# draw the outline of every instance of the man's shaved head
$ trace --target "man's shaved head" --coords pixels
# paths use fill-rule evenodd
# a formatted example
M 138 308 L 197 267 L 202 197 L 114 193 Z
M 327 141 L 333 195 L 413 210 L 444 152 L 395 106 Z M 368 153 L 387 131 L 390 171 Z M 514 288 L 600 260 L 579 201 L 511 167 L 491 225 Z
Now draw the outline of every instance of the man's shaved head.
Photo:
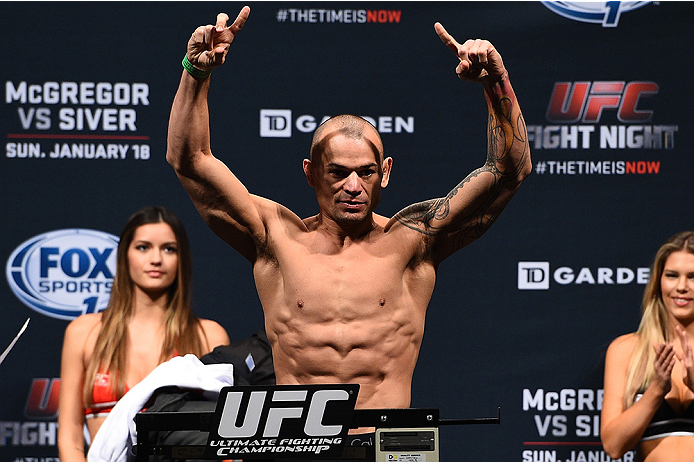
M 317 128 L 314 133 L 310 149 L 310 159 L 312 160 L 323 152 L 328 140 L 334 136 L 339 134 L 348 138 L 358 140 L 364 139 L 369 140 L 365 134 L 368 131 L 374 134 L 377 142 L 373 147 L 378 156 L 380 162 L 383 158 L 383 145 L 380 135 L 374 126 L 362 117 L 349 114 L 343 114 L 328 119 Z

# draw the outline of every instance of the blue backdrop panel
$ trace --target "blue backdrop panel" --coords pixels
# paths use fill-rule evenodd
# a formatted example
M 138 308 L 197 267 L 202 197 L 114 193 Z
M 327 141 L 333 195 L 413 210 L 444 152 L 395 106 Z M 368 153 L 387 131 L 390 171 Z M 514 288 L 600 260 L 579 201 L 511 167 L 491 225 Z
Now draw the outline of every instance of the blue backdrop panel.
M 425 337 L 414 380 L 413 407 L 439 407 L 443 418 L 489 417 L 502 407 L 501 426 L 443 427 L 441 432 L 442 460 L 577 461 L 602 452 L 598 435 L 604 350 L 612 338 L 637 328 L 640 299 L 655 250 L 674 232 L 691 228 L 693 127 L 689 117 L 694 98 L 686 83 L 693 54 L 694 5 L 690 2 L 595 2 L 591 4 L 520 2 L 257 2 L 224 67 L 213 72 L 210 109 L 213 152 L 230 166 L 252 192 L 279 201 L 303 217 L 317 213 L 315 197 L 301 170 L 315 124 L 331 114 L 354 113 L 372 118 L 381 130 L 387 155 L 394 157 L 394 172 L 377 211 L 387 216 L 412 203 L 443 195 L 486 159 L 486 107 L 480 86 L 455 78 L 456 59 L 435 34 L 433 24 L 439 20 L 458 39 L 487 38 L 500 50 L 523 110 L 530 134 L 534 171 L 488 234 L 442 263 L 428 315 Z M 195 2 L 111 3 L 3 2 L 0 6 L 0 23 L 3 28 L 1 129 L 5 151 L 0 157 L 1 258 L 7 275 L 0 287 L 0 347 L 5 348 L 29 316 L 30 325 L 0 367 L 0 460 L 57 460 L 56 423 L 60 351 L 67 320 L 47 313 L 62 301 L 75 310 L 99 309 L 113 265 L 107 255 L 129 214 L 147 204 L 166 204 L 186 222 L 192 243 L 195 269 L 194 301 L 197 314 L 221 322 L 234 341 L 248 336 L 263 324 L 249 263 L 220 241 L 201 220 L 165 159 L 167 121 L 188 37 L 196 26 L 212 22 L 220 10 L 234 17 L 244 4 Z

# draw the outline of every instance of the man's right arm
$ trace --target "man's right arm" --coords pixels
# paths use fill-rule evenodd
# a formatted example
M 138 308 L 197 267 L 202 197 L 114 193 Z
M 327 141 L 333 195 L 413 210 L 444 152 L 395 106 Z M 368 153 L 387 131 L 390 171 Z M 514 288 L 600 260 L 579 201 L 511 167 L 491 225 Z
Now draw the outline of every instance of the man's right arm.
M 193 72 L 183 71 L 170 115 L 167 142 L 167 161 L 175 170 L 181 182 L 201 215 L 214 232 L 251 261 L 255 260 L 257 243 L 264 240 L 264 225 L 257 207 L 259 199 L 251 196 L 245 187 L 223 163 L 212 155 L 210 144 L 208 98 L 210 78 L 204 74 L 217 66 L 223 64 L 231 42 L 244 25 L 250 10 L 245 6 L 232 25 L 226 28 L 227 15 L 222 13 L 217 18 L 217 25 L 199 26 L 192 35 L 188 44 L 186 58 Z

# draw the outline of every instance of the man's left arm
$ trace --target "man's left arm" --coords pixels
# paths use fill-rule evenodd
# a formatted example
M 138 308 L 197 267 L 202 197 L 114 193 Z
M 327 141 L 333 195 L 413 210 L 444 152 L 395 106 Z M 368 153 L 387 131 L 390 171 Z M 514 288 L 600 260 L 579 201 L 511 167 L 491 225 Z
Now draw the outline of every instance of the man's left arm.
M 438 22 L 434 27 L 442 40 L 458 57 L 460 61 L 456 69 L 459 79 L 482 83 L 488 110 L 488 134 L 487 158 L 484 165 L 472 172 L 449 192 L 445 197 L 414 204 L 400 211 L 393 219 L 392 225 L 396 221 L 423 234 L 432 259 L 438 263 L 456 251 L 480 237 L 490 227 L 513 196 L 522 182 L 530 173 L 532 168 L 526 126 L 517 100 L 501 57 L 491 43 L 485 40 L 468 40 L 462 45 L 456 42 Z

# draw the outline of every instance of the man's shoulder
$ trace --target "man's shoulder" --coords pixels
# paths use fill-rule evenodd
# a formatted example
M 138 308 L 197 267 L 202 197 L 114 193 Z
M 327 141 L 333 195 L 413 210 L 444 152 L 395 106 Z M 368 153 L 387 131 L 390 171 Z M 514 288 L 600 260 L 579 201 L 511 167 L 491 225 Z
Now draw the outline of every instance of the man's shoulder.
M 280 223 L 283 227 L 289 224 L 301 228 L 305 228 L 304 221 L 294 212 L 290 208 L 271 199 L 255 195 L 251 195 L 253 201 L 256 207 L 260 212 L 267 227 L 268 226 L 273 226 Z

